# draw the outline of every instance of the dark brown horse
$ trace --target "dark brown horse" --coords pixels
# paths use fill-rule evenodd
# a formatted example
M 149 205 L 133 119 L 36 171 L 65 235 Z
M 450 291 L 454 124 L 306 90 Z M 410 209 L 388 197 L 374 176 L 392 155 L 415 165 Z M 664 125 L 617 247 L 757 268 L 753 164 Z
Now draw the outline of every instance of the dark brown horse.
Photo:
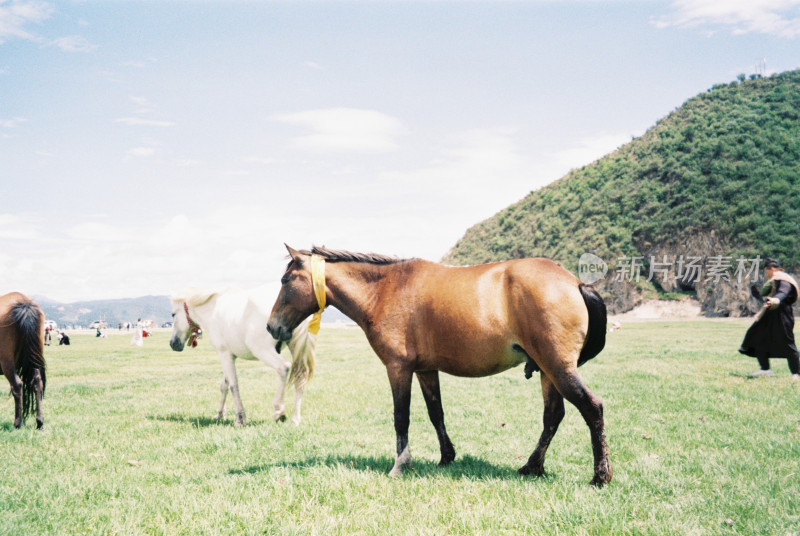
M 14 427 L 19 428 L 35 404 L 37 428 L 42 428 L 43 422 L 41 403 L 46 381 L 44 352 L 44 333 L 43 328 L 44 314 L 36 303 L 19 293 L 13 292 L 0 297 L 0 369 L 8 380 L 15 403 L 15 412 Z
M 599 353 L 605 345 L 606 307 L 599 295 L 558 264 L 546 259 L 523 259 L 466 267 L 450 267 L 419 259 L 403 260 L 372 254 L 358 254 L 313 247 L 312 251 L 297 251 L 287 247 L 292 258 L 282 279 L 282 287 L 266 327 L 274 338 L 287 341 L 300 321 L 319 309 L 314 287 L 325 294 L 318 303 L 333 305 L 361 326 L 375 352 L 386 366 L 393 396 L 397 454 L 390 476 L 398 476 L 411 461 L 408 445 L 409 412 L 412 377 L 416 373 L 440 445 L 442 466 L 455 459 L 455 451 L 446 431 L 440 395 L 438 371 L 469 377 L 490 376 L 526 362 L 526 377 L 539 370 L 544 401 L 544 428 L 537 446 L 519 473 L 542 475 L 546 451 L 564 415 L 564 398 L 577 407 L 589 427 L 594 455 L 594 485 L 601 486 L 611 480 L 612 472 L 608 457 L 601 400 L 586 388 L 576 368 Z

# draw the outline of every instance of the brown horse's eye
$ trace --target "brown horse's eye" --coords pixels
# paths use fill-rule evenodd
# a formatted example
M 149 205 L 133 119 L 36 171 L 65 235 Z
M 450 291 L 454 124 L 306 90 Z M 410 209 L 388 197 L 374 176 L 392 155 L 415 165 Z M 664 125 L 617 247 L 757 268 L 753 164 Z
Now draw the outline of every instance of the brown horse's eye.
M 281 279 L 280 281 L 283 286 L 289 282 L 289 277 L 288 275 L 284 275 Z

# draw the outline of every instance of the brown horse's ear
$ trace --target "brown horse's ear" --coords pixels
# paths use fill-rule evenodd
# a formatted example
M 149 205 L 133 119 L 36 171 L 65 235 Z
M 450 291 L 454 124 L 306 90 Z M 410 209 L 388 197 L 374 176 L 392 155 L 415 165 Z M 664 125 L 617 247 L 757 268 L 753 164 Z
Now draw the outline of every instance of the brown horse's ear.
M 299 258 L 300 254 L 299 252 L 288 245 L 288 244 L 284 243 L 284 244 L 292 259 L 299 262 Z

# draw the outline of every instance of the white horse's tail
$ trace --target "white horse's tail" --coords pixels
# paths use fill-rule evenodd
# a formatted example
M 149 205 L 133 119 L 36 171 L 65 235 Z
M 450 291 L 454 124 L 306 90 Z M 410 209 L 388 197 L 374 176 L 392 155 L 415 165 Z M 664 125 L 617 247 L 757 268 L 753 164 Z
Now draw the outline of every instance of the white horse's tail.
M 291 339 L 288 344 L 293 357 L 287 381 L 287 383 L 294 385 L 296 391 L 304 386 L 312 378 L 315 364 L 317 335 L 313 334 L 308 331 L 309 318 L 302 323 L 295 329 Z

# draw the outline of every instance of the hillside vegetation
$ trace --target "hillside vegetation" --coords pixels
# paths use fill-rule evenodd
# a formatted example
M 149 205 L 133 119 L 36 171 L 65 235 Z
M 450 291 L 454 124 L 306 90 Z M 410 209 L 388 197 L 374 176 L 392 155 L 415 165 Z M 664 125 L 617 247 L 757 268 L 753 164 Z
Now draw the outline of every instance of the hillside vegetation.
M 636 139 L 594 163 L 575 170 L 554 183 L 533 192 L 491 218 L 472 227 L 442 260 L 454 264 L 472 264 L 519 257 L 542 256 L 553 258 L 575 272 L 580 254 L 591 251 L 607 261 L 613 271 L 614 260 L 626 256 L 648 255 L 662 245 L 680 246 L 699 236 L 712 236 L 717 255 L 777 257 L 791 270 L 800 266 L 800 69 L 764 78 L 718 85 L 689 100 Z

